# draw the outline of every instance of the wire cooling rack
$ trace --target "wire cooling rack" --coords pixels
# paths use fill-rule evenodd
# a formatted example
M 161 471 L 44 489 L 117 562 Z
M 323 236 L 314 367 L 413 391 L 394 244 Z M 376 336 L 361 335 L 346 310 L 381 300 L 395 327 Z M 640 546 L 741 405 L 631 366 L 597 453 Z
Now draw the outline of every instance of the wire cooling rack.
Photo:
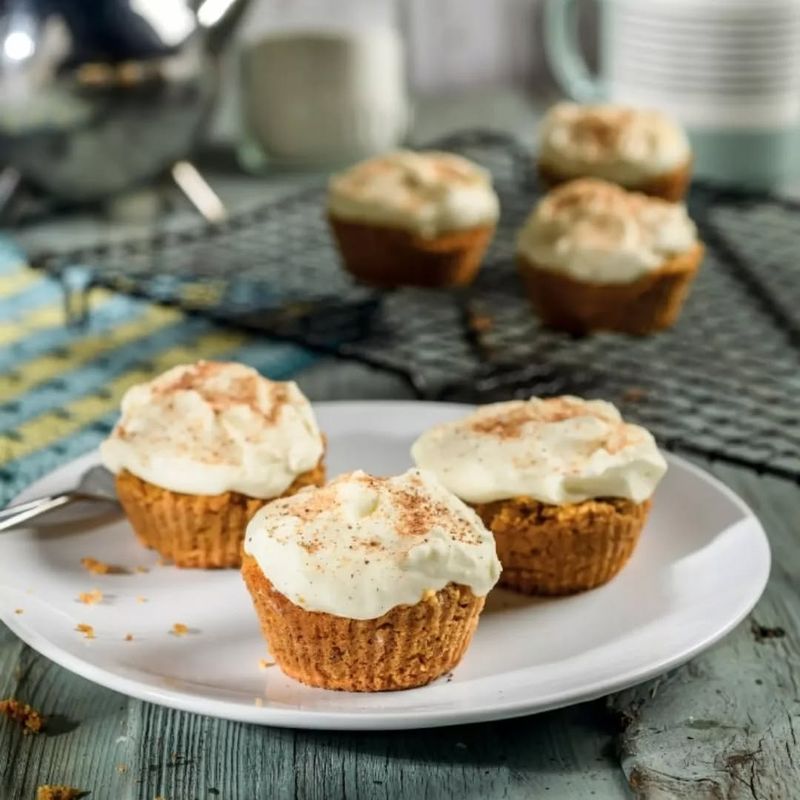
M 449 291 L 405 289 L 382 293 L 357 285 L 342 271 L 323 216 L 324 187 L 318 186 L 240 214 L 220 228 L 195 225 L 125 242 L 33 255 L 32 263 L 61 277 L 68 291 L 80 297 L 94 285 L 141 296 L 391 371 L 405 378 L 420 397 L 481 402 L 540 394 L 572 393 L 613 400 L 628 417 L 647 425 L 665 445 L 800 481 L 800 212 L 794 204 L 771 197 L 740 194 L 705 185 L 693 186 L 688 205 L 709 251 L 680 320 L 673 330 L 645 338 L 606 334 L 578 338 L 540 328 L 526 303 L 513 264 L 514 236 L 538 195 L 529 153 L 507 136 L 472 130 L 435 143 L 437 147 L 461 153 L 491 169 L 503 210 L 497 233 L 476 283 L 469 288 Z

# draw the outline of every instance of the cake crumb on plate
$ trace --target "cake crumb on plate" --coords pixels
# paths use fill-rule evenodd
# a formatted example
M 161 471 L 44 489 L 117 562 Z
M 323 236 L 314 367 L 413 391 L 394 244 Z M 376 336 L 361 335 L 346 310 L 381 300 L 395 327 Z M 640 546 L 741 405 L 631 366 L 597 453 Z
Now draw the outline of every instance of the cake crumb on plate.
M 265 659 L 259 659 L 259 669 L 264 670 L 275 665 L 276 662 L 272 661 L 272 662 Z
M 103 593 L 98 589 L 94 589 L 87 592 L 81 592 L 78 596 L 77 601 L 87 605 L 100 604 L 103 600 Z
M 174 623 L 170 632 L 172 634 L 176 636 L 184 636 L 189 633 L 189 627 L 182 623 Z
M 113 574 L 126 574 L 126 570 L 120 566 L 111 564 L 89 557 L 84 557 L 79 561 L 85 569 L 92 574 L 100 575 Z
M 83 623 L 77 623 L 75 630 L 83 634 L 86 639 L 94 639 L 96 638 L 94 629 L 91 625 Z

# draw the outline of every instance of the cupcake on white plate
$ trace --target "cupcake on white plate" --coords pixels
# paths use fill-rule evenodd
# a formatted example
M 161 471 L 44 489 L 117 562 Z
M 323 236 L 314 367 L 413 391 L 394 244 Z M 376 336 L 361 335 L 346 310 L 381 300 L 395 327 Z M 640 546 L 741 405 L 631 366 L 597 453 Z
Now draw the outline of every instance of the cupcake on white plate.
M 614 182 L 626 188 L 676 202 L 684 196 L 691 177 L 692 153 L 686 133 L 676 121 L 659 111 L 608 104 L 590 105 L 562 102 L 551 108 L 542 122 L 539 138 L 538 167 L 540 178 L 549 187 L 580 177 L 594 177 Z
M 460 661 L 472 638 L 487 593 L 496 584 L 500 570 L 493 537 L 475 513 L 431 476 L 413 469 L 398 477 L 378 478 L 359 471 L 341 476 L 322 488 L 310 488 L 261 508 L 248 525 L 242 571 L 272 655 L 287 675 L 312 686 L 351 691 L 384 691 L 421 686 L 448 672 Z
M 624 420 L 617 409 L 608 402 L 565 396 L 496 403 L 482 406 L 460 419 L 435 426 L 421 435 L 411 448 L 417 466 L 433 473 L 441 483 L 474 508 L 494 536 L 502 566 L 501 584 L 524 593 L 538 595 L 563 595 L 592 589 L 614 578 L 632 556 L 649 513 L 653 495 L 668 466 L 648 430 Z
M 194 364 L 177 366 L 150 381 L 129 388 L 122 400 L 121 417 L 100 450 L 104 463 L 116 476 L 117 495 L 139 541 L 181 567 L 238 567 L 241 563 L 241 546 L 249 517 L 270 500 L 325 481 L 324 457 L 325 443 L 308 400 L 293 382 L 273 382 L 244 364 L 200 361 Z

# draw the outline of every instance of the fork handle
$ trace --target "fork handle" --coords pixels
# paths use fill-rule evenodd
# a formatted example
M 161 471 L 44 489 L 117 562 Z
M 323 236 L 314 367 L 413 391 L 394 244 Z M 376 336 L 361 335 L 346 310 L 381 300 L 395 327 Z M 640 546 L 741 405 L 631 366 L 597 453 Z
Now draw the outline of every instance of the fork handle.
M 63 493 L 20 503 L 0 510 L 0 531 L 5 531 L 21 525 L 45 513 L 73 502 L 76 498 L 75 493 Z

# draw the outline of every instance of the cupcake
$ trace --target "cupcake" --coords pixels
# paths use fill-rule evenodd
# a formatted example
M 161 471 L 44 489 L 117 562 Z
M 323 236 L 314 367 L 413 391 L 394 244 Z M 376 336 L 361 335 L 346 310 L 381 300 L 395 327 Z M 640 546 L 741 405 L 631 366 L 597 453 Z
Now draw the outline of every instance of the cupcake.
M 140 542 L 181 567 L 232 567 L 241 565 L 241 547 L 247 522 L 258 509 L 271 500 L 324 482 L 324 442 L 309 402 L 294 383 L 272 382 L 244 364 L 203 362 L 175 367 L 151 381 L 131 387 L 122 400 L 122 414 L 108 439 L 101 446 L 102 461 L 116 476 L 117 495 Z
M 360 281 L 379 287 L 413 286 L 436 287 L 463 285 L 472 281 L 492 237 L 499 214 L 499 203 L 488 172 L 465 158 L 446 153 L 399 151 L 362 162 L 330 179 L 327 212 L 332 231 L 341 253 L 345 268 Z
M 626 188 L 673 201 L 681 200 L 690 180 L 692 158 L 689 142 L 683 129 L 669 117 L 658 111 L 610 105 L 580 105 L 573 103 L 559 103 L 546 114 L 540 130 L 538 160 L 539 175 L 545 185 L 551 186 L 580 177 L 594 177 L 614 182 Z
M 621 570 L 633 552 L 648 515 L 654 491 L 667 466 L 648 430 L 625 422 L 611 403 L 566 397 L 505 402 L 483 406 L 465 418 L 434 427 L 423 434 L 414 444 L 411 452 L 418 466 L 433 473 L 441 482 L 474 509 L 494 535 L 502 568 L 501 584 L 524 593 L 538 595 L 564 595 L 591 589 L 607 582 Z
M 453 669 L 461 659 L 473 635 L 487 593 L 497 581 L 500 569 L 492 536 L 475 513 L 429 475 L 413 470 L 394 478 L 376 478 L 361 472 L 346 474 L 320 489 L 309 489 L 267 505 L 256 514 L 247 527 L 242 572 L 273 657 L 288 676 L 312 686 L 349 691 L 377 691 L 405 689 L 424 685 Z
M 531 303 L 545 325 L 576 333 L 606 330 L 642 335 L 669 327 L 676 321 L 705 252 L 684 206 L 626 190 L 614 184 L 594 179 L 580 179 L 555 188 L 539 202 L 519 233 L 517 245 L 518 267 Z

